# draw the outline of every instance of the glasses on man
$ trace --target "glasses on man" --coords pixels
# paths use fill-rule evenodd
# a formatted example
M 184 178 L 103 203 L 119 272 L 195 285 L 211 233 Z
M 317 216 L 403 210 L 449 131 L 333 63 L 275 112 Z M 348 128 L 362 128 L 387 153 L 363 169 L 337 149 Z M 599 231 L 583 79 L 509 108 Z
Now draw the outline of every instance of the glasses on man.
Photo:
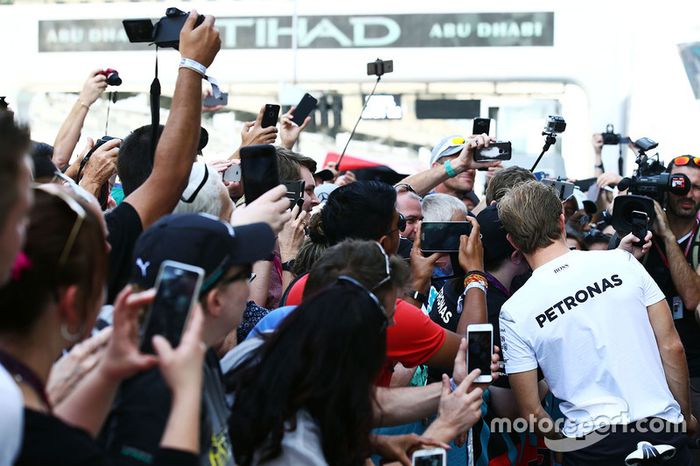
M 700 168 L 700 157 L 695 157 L 688 155 L 679 156 L 674 158 L 671 163 L 671 166 L 686 166 L 690 164 Z
M 58 264 L 62 268 L 66 263 L 76 241 L 81 228 L 87 216 L 87 213 L 81 204 L 58 186 L 54 184 L 42 184 L 40 185 L 35 185 L 34 189 L 44 192 L 60 199 L 76 214 L 76 218 L 60 255 Z

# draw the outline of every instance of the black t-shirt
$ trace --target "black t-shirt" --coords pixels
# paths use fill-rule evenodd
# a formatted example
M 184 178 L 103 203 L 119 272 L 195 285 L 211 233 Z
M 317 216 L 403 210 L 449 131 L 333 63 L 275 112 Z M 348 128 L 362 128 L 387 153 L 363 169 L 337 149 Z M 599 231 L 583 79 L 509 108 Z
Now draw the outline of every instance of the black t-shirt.
M 670 271 L 664 262 L 666 251 L 663 243 L 654 239 L 652 247 L 643 261 L 644 266 L 665 295 L 674 318 L 674 324 L 684 347 L 689 369 L 689 377 L 700 377 L 700 325 L 696 322 L 693 309 L 686 309 L 673 282 Z M 693 238 L 689 237 L 678 245 L 684 253 L 689 242 Z M 691 254 L 687 255 L 688 262 L 692 264 L 690 260 Z
M 24 420 L 23 443 L 18 457 L 15 466 L 102 466 L 123 464 L 121 462 L 113 461 L 106 457 L 95 442 L 86 431 L 67 425 L 56 417 L 25 408 L 24 413 Z M 197 458 L 194 454 L 178 450 L 157 448 L 151 462 L 155 466 L 197 466 Z
M 133 250 L 136 242 L 143 229 L 140 217 L 135 209 L 127 202 L 122 202 L 119 206 L 106 214 L 105 218 L 109 235 L 108 240 L 111 246 L 109 258 L 108 292 L 107 303 L 113 303 L 117 295 L 128 283 L 131 272 Z
M 100 437 L 100 442 L 109 456 L 118 464 L 128 466 L 141 466 L 148 464 L 157 450 L 167 422 L 171 405 L 171 397 L 170 392 L 158 369 L 154 368 L 122 382 L 118 396 Z M 199 465 L 233 466 L 233 456 L 228 427 L 229 410 L 226 401 L 218 359 L 211 349 L 206 356 L 204 370 L 203 404 L 200 435 L 200 450 Z

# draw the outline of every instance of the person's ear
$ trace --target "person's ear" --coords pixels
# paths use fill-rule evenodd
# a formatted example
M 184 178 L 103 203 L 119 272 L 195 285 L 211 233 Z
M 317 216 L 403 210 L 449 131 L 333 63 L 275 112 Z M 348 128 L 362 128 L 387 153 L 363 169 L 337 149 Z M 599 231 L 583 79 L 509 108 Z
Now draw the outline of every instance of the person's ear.
M 223 297 L 221 292 L 219 288 L 215 287 L 205 295 L 204 303 L 205 315 L 209 315 L 215 318 L 220 316 L 222 312 L 223 304 Z
M 78 289 L 78 285 L 71 285 L 59 292 L 58 307 L 59 317 L 63 322 L 71 333 L 80 334 L 84 331 L 85 323 L 85 316 L 81 315 L 83 305 Z
M 566 237 L 565 232 L 566 234 L 566 218 L 563 212 L 562 214 L 560 214 L 559 222 L 560 224 L 560 229 L 562 237 Z
M 506 238 L 513 248 L 516 249 L 516 253 L 518 249 L 518 248 L 516 244 L 514 242 L 510 233 L 507 233 L 506 236 Z
M 384 235 L 379 238 L 378 243 L 381 245 L 385 252 L 386 250 L 387 252 L 388 243 L 390 240 L 390 239 L 389 235 Z

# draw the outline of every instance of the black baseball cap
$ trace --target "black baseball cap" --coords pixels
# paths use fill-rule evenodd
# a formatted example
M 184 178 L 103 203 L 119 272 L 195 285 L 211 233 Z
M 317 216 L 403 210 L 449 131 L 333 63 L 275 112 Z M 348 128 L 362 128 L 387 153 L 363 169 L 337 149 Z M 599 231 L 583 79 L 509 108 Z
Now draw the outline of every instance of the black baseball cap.
M 482 210 L 476 217 L 479 224 L 482 237 L 482 242 L 484 250 L 484 259 L 486 263 L 498 263 L 512 254 L 515 250 L 506 237 L 507 233 L 504 229 L 499 217 L 496 205 L 491 205 Z
M 172 214 L 164 217 L 142 233 L 135 245 L 131 278 L 131 282 L 146 290 L 154 286 L 162 262 L 168 260 L 175 261 L 204 268 L 205 274 L 201 292 L 206 293 L 217 283 L 232 266 L 252 264 L 257 261 L 269 258 L 272 254 L 276 238 L 270 226 L 265 223 L 257 223 L 233 227 L 208 214 Z

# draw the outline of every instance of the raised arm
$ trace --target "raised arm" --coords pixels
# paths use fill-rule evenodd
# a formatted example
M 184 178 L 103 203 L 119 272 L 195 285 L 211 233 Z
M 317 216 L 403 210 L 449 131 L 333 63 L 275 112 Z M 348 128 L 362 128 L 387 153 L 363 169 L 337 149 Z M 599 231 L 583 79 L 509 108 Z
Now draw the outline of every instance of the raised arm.
M 501 162 L 487 162 L 479 163 L 474 161 L 473 155 L 476 150 L 487 146 L 493 140 L 484 134 L 471 137 L 458 157 L 451 162 L 455 174 L 459 174 L 469 169 L 487 168 L 494 166 L 498 166 Z M 447 180 L 449 176 L 442 164 L 436 163 L 429 169 L 410 176 L 402 180 L 401 183 L 409 184 L 419 195 L 423 196 L 430 192 L 433 188 Z
M 178 73 L 171 112 L 156 149 L 152 173 L 142 185 L 125 199 L 138 212 L 144 230 L 161 217 L 171 212 L 176 205 L 187 182 L 194 161 L 200 134 L 201 116 L 201 85 L 202 75 L 188 68 L 180 68 Z M 214 27 L 214 18 L 209 15 L 199 27 L 194 27 L 198 14 L 193 9 L 180 32 L 180 50 L 182 57 L 196 61 L 206 67 L 210 66 L 219 50 L 221 45 L 219 33 Z
M 104 92 L 107 87 L 106 76 L 99 74 L 102 70 L 97 69 L 91 72 L 84 84 L 78 99 L 73 106 L 68 116 L 64 121 L 58 133 L 54 142 L 54 151 L 52 159 L 53 163 L 61 170 L 66 168 L 72 155 L 76 145 L 79 139 L 82 128 L 90 107 L 100 96 Z

